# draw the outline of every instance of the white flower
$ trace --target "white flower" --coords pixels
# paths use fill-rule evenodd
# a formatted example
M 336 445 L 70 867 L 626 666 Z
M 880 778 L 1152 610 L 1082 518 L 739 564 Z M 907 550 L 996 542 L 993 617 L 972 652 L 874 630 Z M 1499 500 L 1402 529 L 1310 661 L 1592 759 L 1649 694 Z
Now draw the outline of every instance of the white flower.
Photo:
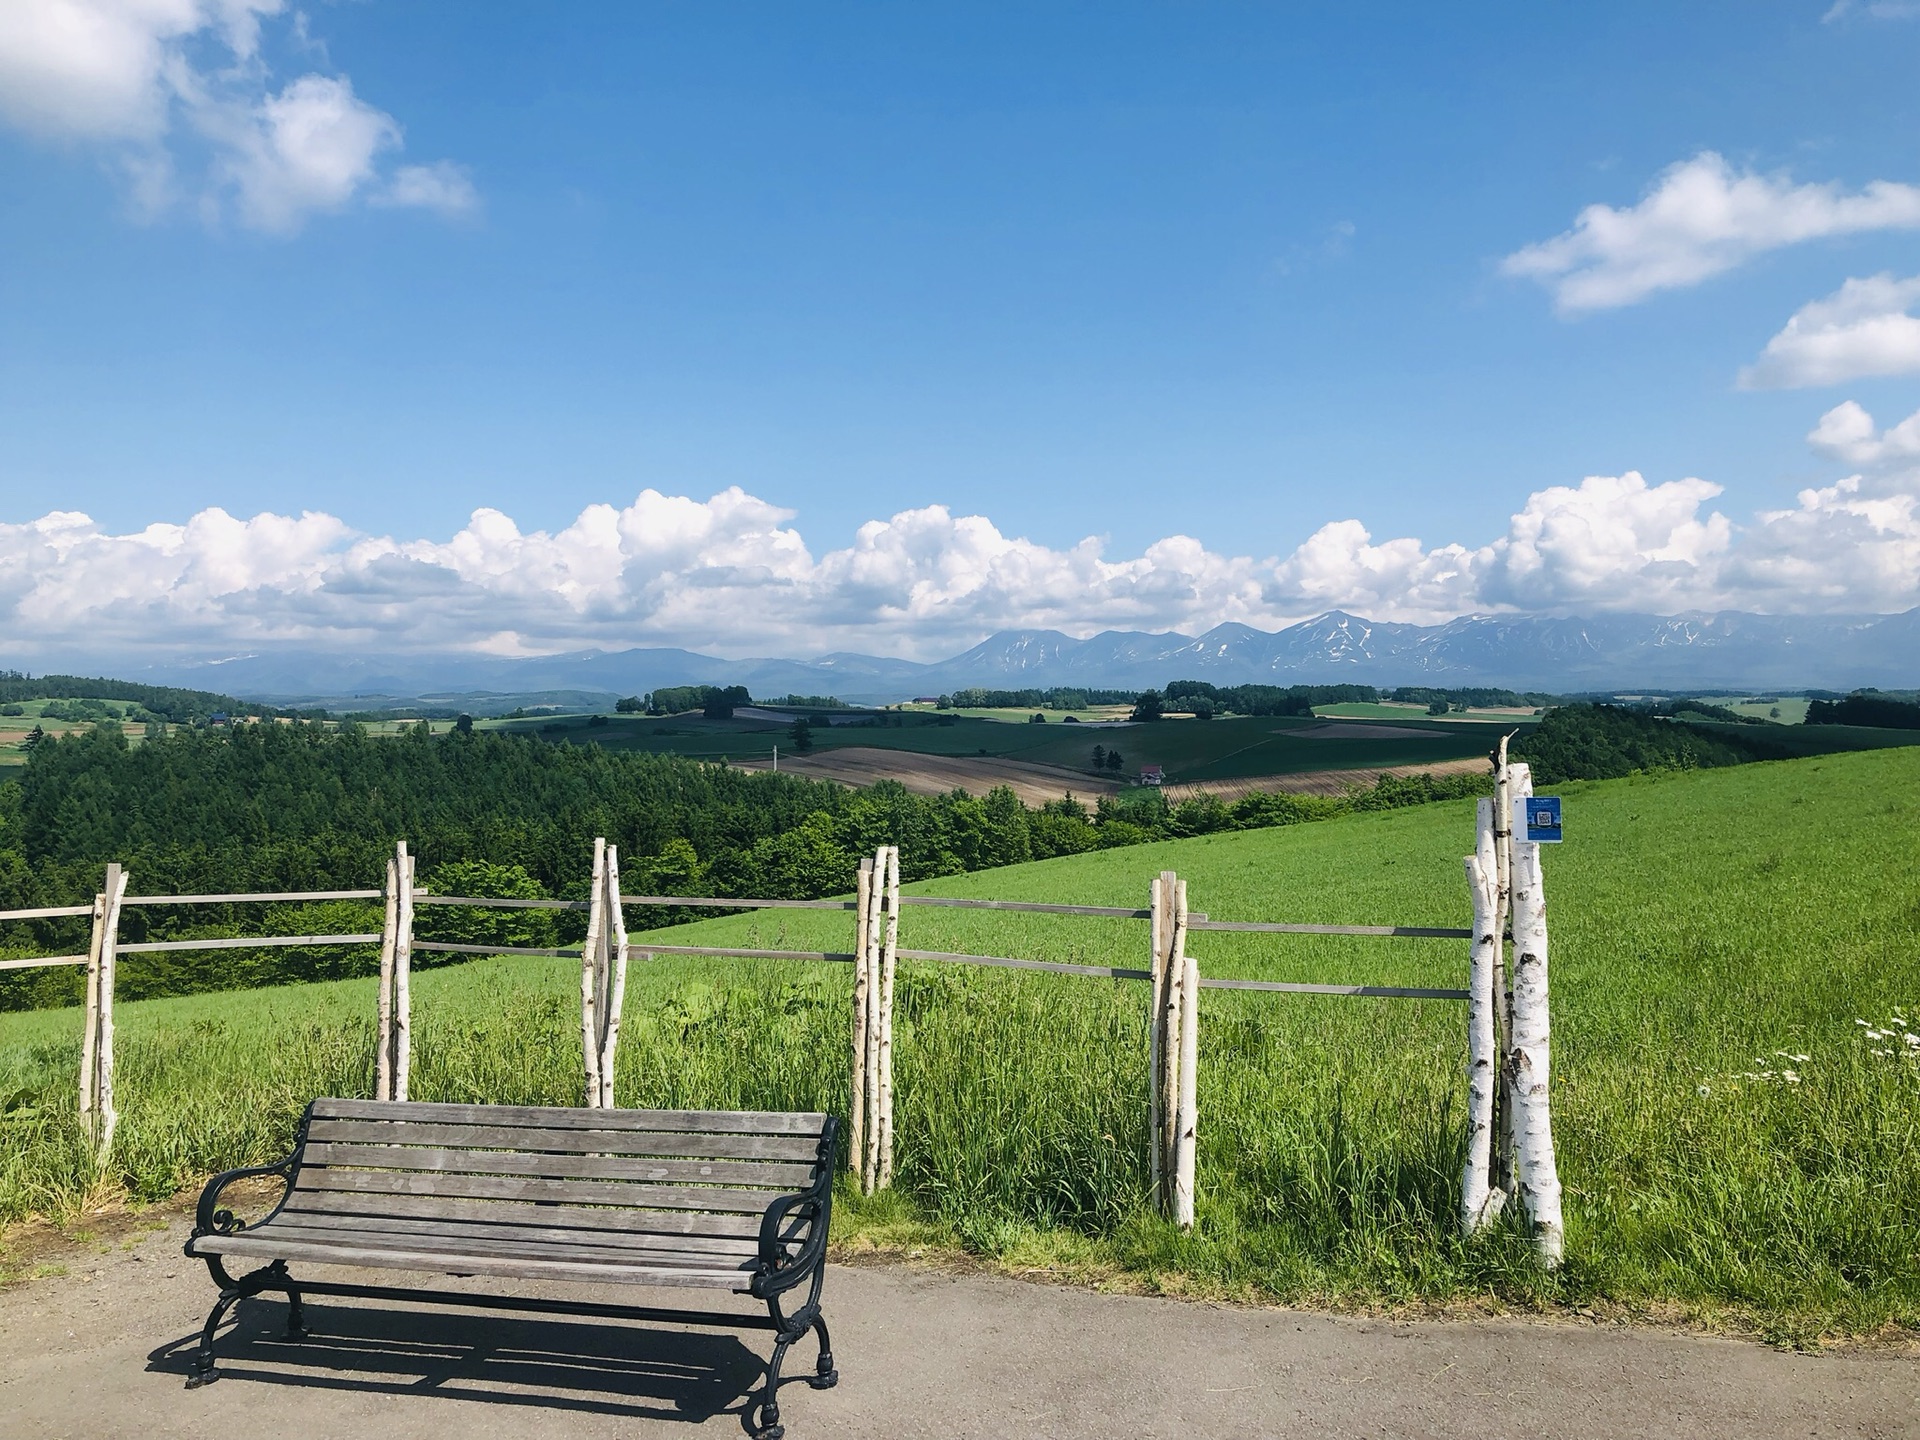
M 1700 1085 L 1696 1087 L 1696 1094 L 1703 1097 L 1711 1094 L 1710 1086 L 1705 1085 Z
M 1790 1069 L 1782 1071 L 1782 1078 L 1791 1084 L 1797 1084 L 1801 1081 L 1798 1073 Z

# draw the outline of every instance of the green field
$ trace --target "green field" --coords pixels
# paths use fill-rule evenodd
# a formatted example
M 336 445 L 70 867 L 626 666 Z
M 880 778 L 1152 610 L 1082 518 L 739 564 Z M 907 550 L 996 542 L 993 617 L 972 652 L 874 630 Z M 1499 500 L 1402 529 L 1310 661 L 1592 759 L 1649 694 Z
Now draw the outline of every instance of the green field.
M 1127 775 L 1136 774 L 1142 764 L 1160 764 L 1171 782 L 1234 779 L 1262 775 L 1429 764 L 1485 755 L 1515 724 L 1397 718 L 1386 733 L 1331 737 L 1313 735 L 1314 717 L 1239 717 L 1094 727 L 1052 722 L 1043 725 L 911 711 L 897 713 L 898 724 L 813 727 L 815 751 L 842 746 L 864 746 L 943 756 L 993 756 L 1091 771 L 1094 745 L 1122 751 Z M 501 722 L 496 727 L 570 743 L 598 743 L 617 750 L 667 751 L 704 759 L 765 760 L 774 746 L 791 754 L 786 725 L 745 719 L 715 720 L 685 715 L 667 718 L 615 716 L 596 726 L 585 715 Z M 1419 730 L 1418 738 L 1389 733 L 1401 729 Z
M 1856 1022 L 1920 1017 L 1920 751 L 1905 749 L 1565 787 L 1569 842 L 1550 854 L 1557 1130 L 1567 1201 L 1568 1265 L 1544 1276 L 1512 1232 L 1464 1245 L 1453 1223 L 1461 1148 L 1463 1014 L 1454 1003 L 1204 993 L 1198 1231 L 1182 1238 L 1145 1210 L 1145 994 L 1137 983 L 902 963 L 897 1036 L 898 1194 L 880 1202 L 846 1201 L 839 1232 L 954 1243 L 1011 1264 L 1120 1273 L 1177 1292 L 1350 1304 L 1425 1302 L 1575 1303 L 1756 1325 L 1783 1339 L 1920 1324 L 1920 1065 Z M 72 1010 L 0 1015 L 0 1215 L 61 1210 L 120 1187 L 156 1199 L 216 1167 L 274 1155 L 312 1094 L 370 1092 L 372 983 L 350 982 L 122 1005 L 119 1092 L 124 1113 L 114 1173 L 95 1183 L 72 1115 L 78 1022 Z M 1092 854 L 915 886 L 936 893 L 1139 905 L 1159 868 L 1178 868 L 1197 908 L 1224 918 L 1462 924 L 1471 806 L 1450 804 Z M 627 1105 L 847 1108 L 848 970 L 786 962 L 663 961 L 637 966 L 628 993 L 618 1089 Z M 496 960 L 422 973 L 415 982 L 416 1098 L 573 1104 L 578 1095 L 577 969 L 566 961 Z M 1205 974 L 1458 985 L 1467 959 L 1459 943 L 1197 935 L 1193 946 Z M 903 944 L 1139 966 L 1146 940 L 1139 923 L 908 909 Z M 848 921 L 840 913 L 768 912 L 688 926 L 672 938 L 846 949 Z

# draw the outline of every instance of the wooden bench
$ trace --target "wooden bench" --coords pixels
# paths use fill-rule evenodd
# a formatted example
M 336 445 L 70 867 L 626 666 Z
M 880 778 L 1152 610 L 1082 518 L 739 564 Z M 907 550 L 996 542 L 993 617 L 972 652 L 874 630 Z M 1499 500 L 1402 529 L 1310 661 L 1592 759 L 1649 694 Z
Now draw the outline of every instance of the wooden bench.
M 277 1164 L 225 1171 L 206 1185 L 185 1254 L 205 1260 L 221 1294 L 207 1320 L 187 1385 L 192 1388 L 217 1379 L 212 1338 L 225 1313 L 240 1299 L 271 1290 L 289 1297 L 288 1334 L 301 1335 L 303 1295 L 377 1297 L 414 1302 L 772 1329 L 776 1343 L 752 1433 L 760 1440 L 781 1436 L 776 1391 L 787 1348 L 813 1329 L 821 1346 L 812 1387 L 827 1388 L 837 1380 L 820 1303 L 838 1121 L 822 1114 L 571 1109 L 318 1099 L 307 1108 L 291 1154 Z M 414 1290 L 297 1279 L 286 1268 L 293 1262 L 544 1280 L 720 1289 L 765 1300 L 769 1316 L 653 1309 L 544 1298 Z M 286 1190 L 270 1214 L 249 1225 L 220 1203 L 224 1188 L 249 1177 L 279 1177 Z M 224 1266 L 228 1260 L 267 1262 L 236 1280 Z M 803 1285 L 805 1300 L 787 1314 L 781 1298 Z

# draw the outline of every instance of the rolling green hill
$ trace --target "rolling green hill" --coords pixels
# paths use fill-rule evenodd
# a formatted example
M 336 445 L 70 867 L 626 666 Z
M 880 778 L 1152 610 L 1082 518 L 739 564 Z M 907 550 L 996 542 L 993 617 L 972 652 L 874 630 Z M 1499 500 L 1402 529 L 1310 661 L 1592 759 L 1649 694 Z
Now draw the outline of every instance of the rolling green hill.
M 1550 855 L 1557 1133 L 1567 1200 L 1569 1264 L 1557 1276 L 1538 1273 L 1514 1234 L 1463 1245 L 1453 1222 L 1461 1147 L 1463 1016 L 1457 1004 L 1205 992 L 1201 1049 L 1199 1230 L 1183 1238 L 1146 1212 L 1144 988 L 1123 982 L 903 962 L 898 993 L 898 1194 L 842 1209 L 839 1234 L 958 1244 L 1014 1265 L 1124 1271 L 1179 1292 L 1367 1304 L 1500 1298 L 1508 1304 L 1563 1302 L 1748 1321 L 1790 1338 L 1920 1324 L 1920 1067 L 1897 1037 L 1920 1012 L 1920 749 L 1896 750 L 1565 786 L 1568 842 Z M 371 1090 L 372 982 L 352 981 L 122 1006 L 120 1146 L 111 1182 L 157 1198 L 211 1169 L 277 1153 L 306 1098 Z M 1190 881 L 1193 906 L 1222 918 L 1463 924 L 1472 804 L 1458 801 L 1298 827 L 1133 847 L 930 882 L 920 892 L 1141 905 L 1150 875 L 1171 866 Z M 844 966 L 667 959 L 634 964 L 617 1082 L 628 1105 L 846 1108 L 848 975 Z M 424 973 L 415 980 L 416 1097 L 575 1104 L 578 1094 L 577 968 L 568 961 L 497 960 Z M 71 1109 L 79 1021 L 72 1010 L 0 1015 L 0 1214 L 70 1206 L 93 1186 Z M 1458 985 L 1467 967 L 1463 943 L 1197 934 L 1192 946 L 1206 974 Z M 1138 965 L 1147 943 L 1139 923 L 908 909 L 903 945 Z M 672 933 L 684 942 L 847 948 L 844 915 L 788 911 L 716 919 Z

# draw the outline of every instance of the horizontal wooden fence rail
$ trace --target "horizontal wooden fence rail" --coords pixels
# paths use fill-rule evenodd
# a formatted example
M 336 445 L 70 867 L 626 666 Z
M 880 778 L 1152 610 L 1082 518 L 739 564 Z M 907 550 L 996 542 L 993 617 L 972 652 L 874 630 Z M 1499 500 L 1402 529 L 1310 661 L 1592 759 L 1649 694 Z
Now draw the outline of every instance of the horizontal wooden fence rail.
M 378 944 L 384 938 L 379 932 L 362 934 L 296 936 L 212 938 L 117 943 L 115 949 L 121 954 L 237 949 L 272 947 L 356 945 Z
M 580 948 L 543 948 L 426 941 L 414 940 L 411 946 L 411 950 L 459 954 L 488 955 L 517 955 L 550 958 L 567 958 L 578 959 L 582 953 Z
M 284 903 L 327 900 L 365 900 L 381 898 L 382 891 L 374 890 L 332 890 L 326 891 L 142 896 L 127 896 L 122 906 L 147 905 L 183 905 L 233 903 Z
M 1197 931 L 1298 934 L 1447 939 L 1473 939 L 1474 931 L 1464 928 L 1396 926 L 1376 926 L 1294 923 L 1210 921 L 1203 913 L 1191 916 L 1188 928 Z
M 855 901 L 750 898 L 647 896 L 621 894 L 618 898 L 621 906 L 675 906 L 739 909 L 762 909 L 783 908 L 851 911 L 857 907 Z
M 9 970 L 70 965 L 87 965 L 92 957 L 88 955 L 81 955 L 34 957 L 4 960 L 0 960 L 0 970 Z
M 454 905 L 484 908 L 528 909 L 558 911 L 591 911 L 591 902 L 550 899 L 484 898 L 442 896 L 416 889 L 413 899 L 416 906 L 429 905 Z
M 93 908 L 91 904 L 86 905 L 45 907 L 0 911 L 0 923 L 30 919 L 67 918 L 91 915 Z

